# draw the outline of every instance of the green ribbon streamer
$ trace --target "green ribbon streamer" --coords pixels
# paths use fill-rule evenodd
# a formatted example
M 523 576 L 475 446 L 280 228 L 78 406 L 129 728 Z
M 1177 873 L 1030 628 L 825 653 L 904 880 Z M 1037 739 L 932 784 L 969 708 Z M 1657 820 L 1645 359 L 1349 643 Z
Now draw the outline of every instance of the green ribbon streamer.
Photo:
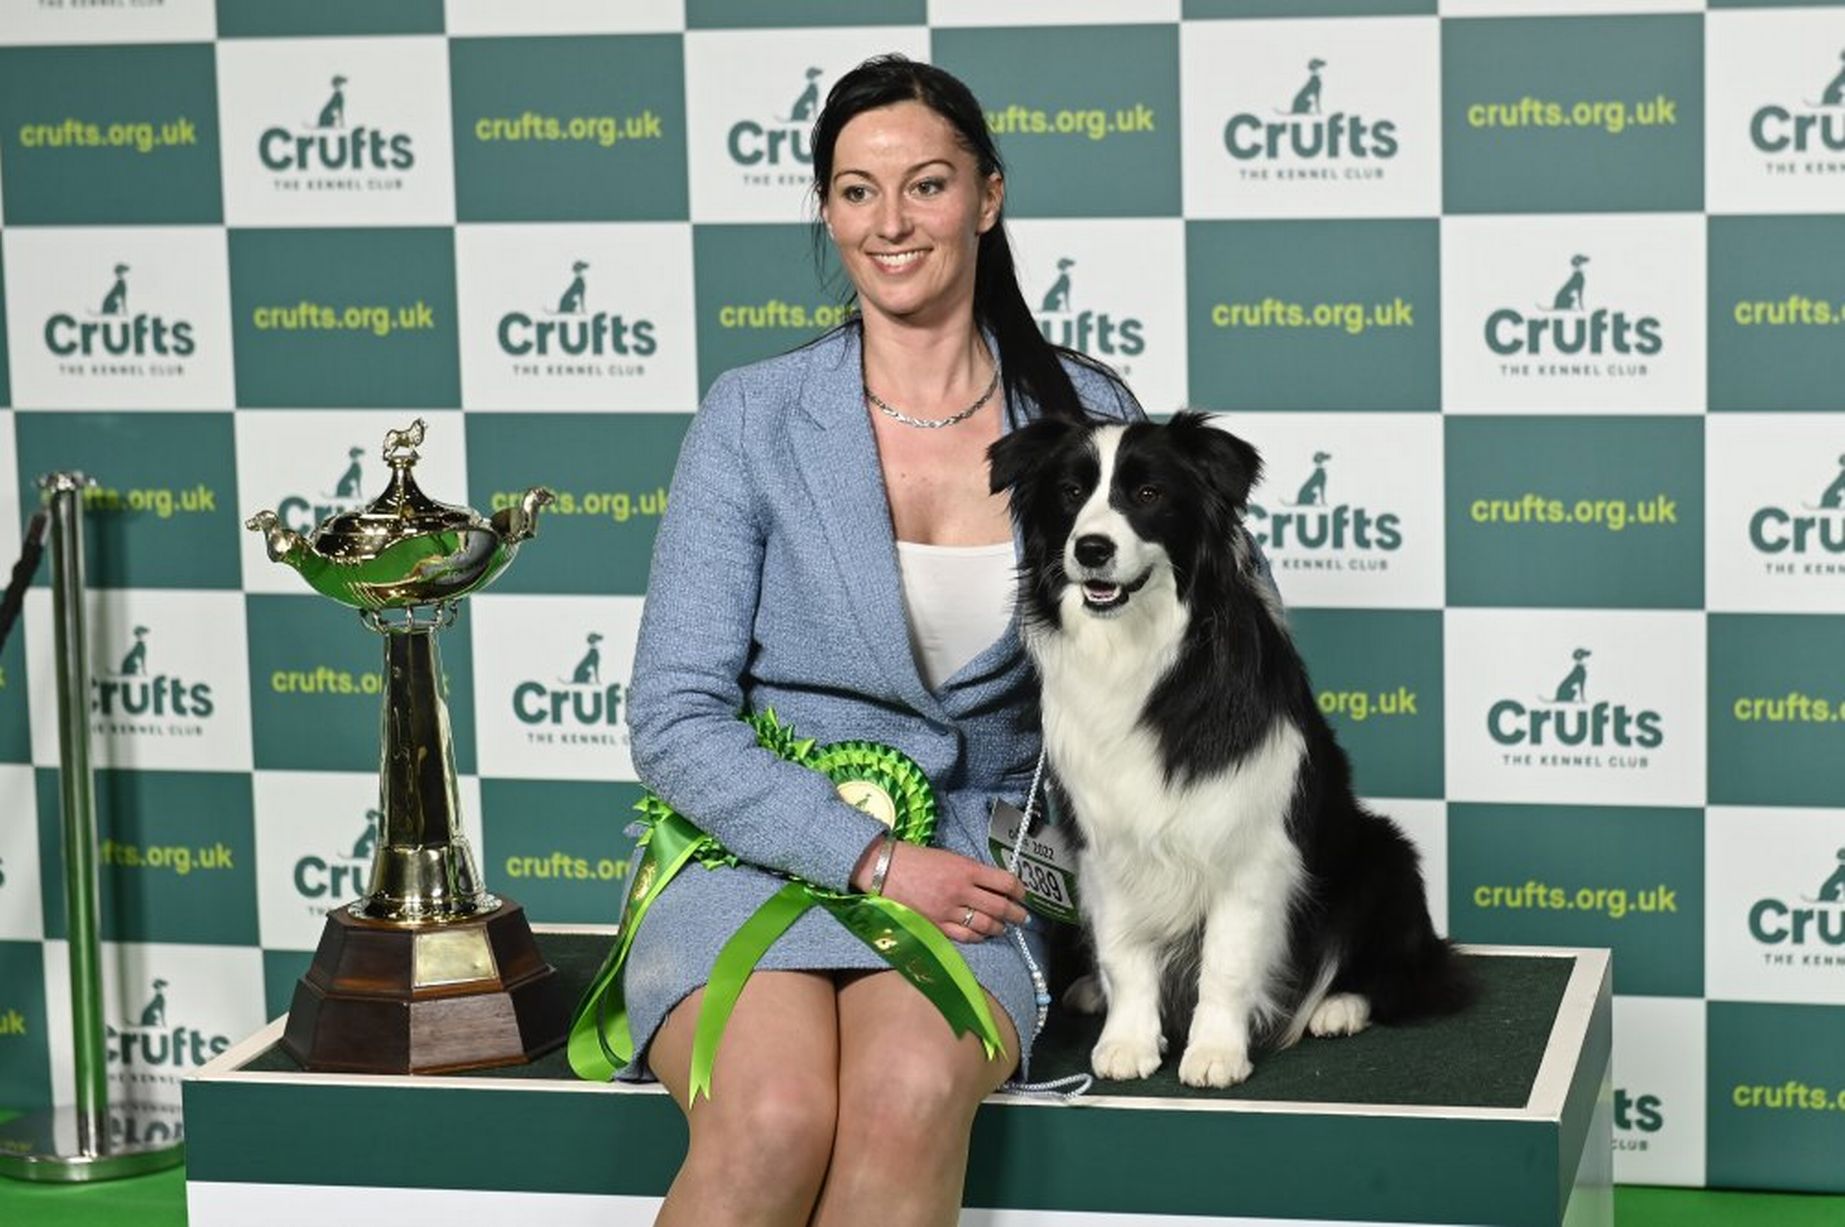
M 720 951 L 707 984 L 694 1037 L 689 1094 L 708 1096 L 717 1047 L 742 988 L 762 956 L 780 935 L 813 906 L 822 907 L 935 1004 L 956 1035 L 976 1034 L 990 1060 L 1004 1049 L 982 989 L 958 951 L 933 923 L 899 902 L 882 897 L 832 891 L 792 878 L 734 933 Z M 635 846 L 641 861 L 619 925 L 616 941 L 577 1008 L 566 1044 L 569 1062 L 580 1078 L 605 1082 L 634 1058 L 634 1047 L 620 978 L 635 934 L 652 903 L 675 875 L 694 859 L 708 868 L 737 865 L 738 858 L 651 792 L 636 805 L 648 827 Z M 837 784 L 858 781 L 873 785 L 893 802 L 896 834 L 907 842 L 924 845 L 932 834 L 936 816 L 935 798 L 919 766 L 894 748 L 871 742 L 847 741 L 816 749 L 814 740 L 799 738 L 770 711 L 745 716 L 761 744 L 783 758 L 821 772 Z

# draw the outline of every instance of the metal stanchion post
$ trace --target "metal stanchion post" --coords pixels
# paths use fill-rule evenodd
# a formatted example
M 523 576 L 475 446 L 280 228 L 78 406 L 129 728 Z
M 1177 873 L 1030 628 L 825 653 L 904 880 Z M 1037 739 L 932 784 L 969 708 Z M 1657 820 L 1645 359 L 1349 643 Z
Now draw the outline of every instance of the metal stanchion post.
M 53 609 L 58 707 L 62 828 L 75 1082 L 74 1103 L 0 1123 L 0 1175 L 38 1181 L 71 1182 L 102 1180 L 159 1170 L 181 1162 L 184 1144 L 175 1140 L 142 1141 L 131 1104 L 109 1109 L 101 978 L 95 818 L 91 762 L 82 524 L 83 490 L 92 483 L 80 472 L 57 472 L 40 479 L 41 493 L 51 512 Z

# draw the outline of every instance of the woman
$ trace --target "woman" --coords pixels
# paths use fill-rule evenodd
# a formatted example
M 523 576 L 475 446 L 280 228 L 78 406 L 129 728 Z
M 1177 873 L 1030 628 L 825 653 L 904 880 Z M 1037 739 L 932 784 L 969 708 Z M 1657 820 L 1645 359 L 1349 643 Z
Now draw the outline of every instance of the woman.
M 689 1115 L 690 1148 L 660 1223 L 951 1223 L 956 1219 L 975 1107 L 1028 1059 L 1036 1011 L 1031 978 L 1006 929 L 1026 921 L 1021 883 L 982 857 L 991 801 L 1023 802 L 1038 754 L 1034 685 L 1012 624 L 1014 548 L 1005 499 L 988 493 L 985 448 L 1032 414 L 1137 419 L 1139 406 L 1103 369 L 1043 341 L 1017 284 L 1001 220 L 1006 185 L 978 103 L 960 82 L 936 68 L 886 56 L 860 66 L 833 87 L 813 134 L 818 213 L 857 292 L 858 318 L 802 349 L 720 377 L 689 429 L 659 533 L 630 692 L 631 749 L 639 778 L 749 864 L 681 873 L 651 906 L 629 956 L 624 987 L 638 1060 L 623 1076 L 657 1075 Z M 689 1059 L 704 986 L 718 948 L 783 882 L 759 865 L 834 889 L 881 890 L 941 926 L 981 982 L 1005 1048 L 991 1061 L 974 1035 L 956 1038 L 934 1006 L 828 915 L 812 910 L 772 946 L 746 984 L 718 1047 L 710 1097 L 688 1104 Z M 875 740 L 902 749 L 927 772 L 940 807 L 935 846 L 887 845 L 879 821 L 842 802 L 822 776 L 763 751 L 737 712 L 771 708 L 802 737 Z

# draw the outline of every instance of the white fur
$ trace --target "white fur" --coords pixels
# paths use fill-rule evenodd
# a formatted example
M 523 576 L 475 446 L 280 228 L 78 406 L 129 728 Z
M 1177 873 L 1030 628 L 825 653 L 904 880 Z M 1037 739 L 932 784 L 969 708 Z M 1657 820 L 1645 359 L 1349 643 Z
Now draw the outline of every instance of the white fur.
M 1116 540 L 1118 576 L 1127 583 L 1151 565 L 1150 579 L 1117 614 L 1101 618 L 1088 611 L 1074 583 L 1062 594 L 1060 629 L 1030 629 L 1025 640 L 1043 678 L 1044 737 L 1049 758 L 1071 799 L 1087 845 L 1078 867 L 1107 1001 L 1107 1018 L 1091 1059 L 1101 1078 L 1144 1078 L 1160 1063 L 1159 985 L 1162 961 L 1191 933 L 1203 925 L 1198 1002 L 1179 1072 L 1187 1084 L 1225 1087 L 1248 1077 L 1251 1024 L 1273 1014 L 1287 946 L 1289 912 L 1304 873 L 1284 820 L 1306 747 L 1298 727 L 1278 719 L 1258 747 L 1227 771 L 1180 785 L 1168 784 L 1155 736 L 1138 720 L 1148 696 L 1176 659 L 1189 620 L 1162 548 L 1140 539 L 1106 501 L 1120 427 L 1095 432 L 1102 471 L 1097 491 L 1079 511 L 1071 537 L 1098 531 Z M 1075 567 L 1066 545 L 1066 568 Z

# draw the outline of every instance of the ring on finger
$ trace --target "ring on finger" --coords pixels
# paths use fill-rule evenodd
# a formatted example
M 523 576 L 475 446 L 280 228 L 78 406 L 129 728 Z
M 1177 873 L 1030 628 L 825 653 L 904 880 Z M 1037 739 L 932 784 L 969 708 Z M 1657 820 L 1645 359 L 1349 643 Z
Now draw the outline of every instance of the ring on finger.
M 961 923 L 964 928 L 972 929 L 975 910 L 971 905 L 966 907 Z

